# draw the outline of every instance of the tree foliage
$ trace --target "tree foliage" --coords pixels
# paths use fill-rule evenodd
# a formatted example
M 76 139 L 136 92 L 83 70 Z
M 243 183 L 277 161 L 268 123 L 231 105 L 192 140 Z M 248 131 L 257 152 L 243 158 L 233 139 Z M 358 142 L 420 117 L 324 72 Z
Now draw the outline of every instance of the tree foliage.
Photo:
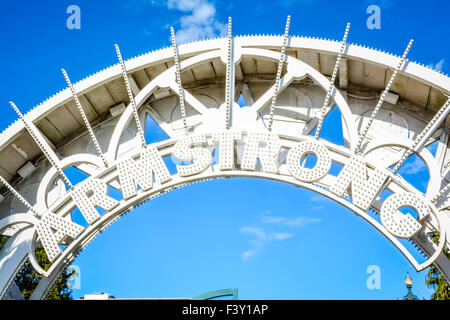
M 9 238 L 10 237 L 6 236 L 1 235 L 0 238 L 0 250 L 9 239 Z
M 15 281 L 22 294 L 27 301 L 30 298 L 33 292 L 42 278 L 42 276 L 36 272 L 31 263 L 27 262 L 17 275 Z M 65 268 L 61 276 L 49 291 L 46 300 L 67 300 L 72 299 L 72 292 L 68 285 L 68 280 L 72 274 Z M 36 248 L 35 255 L 36 253 L 36 258 L 39 264 L 44 270 L 48 270 L 51 264 L 42 245 L 40 245 Z M 1 236 L 0 241 L 0 250 L 10 237 Z
M 426 278 L 426 284 L 429 288 L 433 288 L 435 291 L 430 298 L 433 300 L 450 300 L 450 286 L 442 274 L 440 273 L 435 265 L 432 265 L 429 269 Z M 430 234 L 431 238 L 435 243 L 439 243 L 439 234 L 435 233 Z M 444 250 L 444 254 L 450 259 L 450 254 L 449 250 L 445 246 Z

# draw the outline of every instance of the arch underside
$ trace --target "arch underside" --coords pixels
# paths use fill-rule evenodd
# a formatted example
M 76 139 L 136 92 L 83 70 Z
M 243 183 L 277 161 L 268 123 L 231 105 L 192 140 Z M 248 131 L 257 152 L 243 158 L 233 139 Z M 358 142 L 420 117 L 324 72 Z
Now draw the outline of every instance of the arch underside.
M 91 144 L 86 131 L 74 126 L 72 132 L 63 132 L 64 117 L 55 113 L 62 106 L 76 118 L 71 109 L 71 102 L 65 91 L 27 114 L 27 118 L 35 123 L 41 134 L 59 151 L 59 167 L 66 168 L 74 166 L 93 177 L 98 177 L 120 191 L 115 164 L 126 157 L 137 157 L 140 149 L 136 126 L 133 122 L 132 107 L 126 97 L 121 97 L 124 88 L 117 65 L 74 85 L 81 101 L 92 121 L 103 152 L 110 166 L 106 169 Z M 103 230 L 136 205 L 172 189 L 197 181 L 223 177 L 256 177 L 276 180 L 307 188 L 324 195 L 346 207 L 363 218 L 388 238 L 418 270 L 420 265 L 397 239 L 386 230 L 376 216 L 383 202 L 380 197 L 375 200 L 367 213 L 346 200 L 351 194 L 339 198 L 328 190 L 337 177 L 330 174 L 316 183 L 304 183 L 289 175 L 284 159 L 280 159 L 280 170 L 278 174 L 267 173 L 258 168 L 254 171 L 239 170 L 243 144 L 236 147 L 236 169 L 222 172 L 215 163 L 199 175 L 184 178 L 174 174 L 170 182 L 159 185 L 128 200 L 122 200 L 116 208 L 104 214 L 67 247 L 54 263 L 33 294 L 32 299 L 42 299 L 62 269 Z M 314 40 L 306 46 L 305 39 L 291 39 L 290 46 L 294 49 L 296 40 L 302 44 L 303 60 L 298 58 L 300 50 L 287 56 L 283 70 L 274 118 L 273 132 L 281 138 L 284 157 L 293 144 L 305 140 L 314 130 L 318 121 L 318 112 L 323 103 L 329 83 L 326 64 L 334 64 L 332 53 L 338 43 L 330 42 L 328 48 Z M 187 111 L 187 123 L 190 133 L 211 134 L 223 123 L 224 99 L 225 39 L 216 39 L 197 45 L 190 44 L 180 47 L 182 80 Z M 265 130 L 279 55 L 276 44 L 280 42 L 276 38 L 246 41 L 235 39 L 234 102 L 232 106 L 232 128 L 240 131 Z M 185 134 L 180 113 L 174 67 L 171 63 L 171 55 L 163 50 L 148 56 L 142 56 L 126 62 L 143 126 L 149 114 L 169 138 L 153 144 L 162 157 L 170 157 L 175 142 Z M 407 91 L 400 100 L 408 109 L 395 104 L 385 103 L 365 141 L 363 152 L 368 162 L 369 175 L 374 167 L 388 168 L 397 162 L 426 123 L 417 118 L 430 119 L 436 106 L 426 105 L 430 109 L 421 109 L 420 98 L 414 102 Z M 50 211 L 67 219 L 74 208 L 70 203 L 70 197 L 55 171 L 39 154 L 39 150 L 29 141 L 18 143 L 28 137 L 18 122 L 0 136 L 3 149 L 22 150 L 34 163 L 36 170 L 16 183 L 19 192 L 27 187 L 24 197 L 40 212 Z M 373 84 L 362 82 L 352 87 L 348 80 L 350 73 L 340 70 L 338 90 L 333 91 L 333 103 L 327 113 L 335 106 L 341 115 L 343 146 L 322 141 L 331 152 L 333 162 L 342 165 L 347 163 L 361 127 L 377 100 L 378 86 L 384 86 L 387 70 L 382 81 L 374 77 Z M 8 273 L 0 282 L 1 296 L 5 294 L 16 273 L 27 260 L 38 239 L 30 228 L 35 222 L 18 202 L 8 194 L 0 205 L 0 229 L 5 234 L 13 236 L 0 253 L 0 269 Z M 430 177 L 425 197 L 430 198 L 446 184 L 447 132 L 444 128 L 436 131 L 427 144 L 439 143 L 435 156 L 424 146 L 416 153 L 424 162 Z M 444 198 L 437 204 L 439 219 L 430 217 L 422 230 L 411 239 L 427 257 L 433 257 L 438 247 L 425 235 L 438 230 L 444 237 L 450 225 L 446 208 L 448 199 Z M 349 46 L 347 67 L 352 66 L 354 73 L 364 56 L 373 70 L 383 69 L 383 65 L 395 64 L 396 59 L 381 53 L 364 52 L 363 48 Z M 448 80 L 421 70 L 419 65 L 409 64 L 405 67 L 403 77 L 418 82 L 416 73 L 424 75 L 424 83 L 433 84 L 433 90 L 447 91 Z M 420 193 L 400 175 L 392 175 L 388 189 L 394 192 L 401 190 Z M 442 254 L 435 260 L 439 270 L 450 279 L 450 264 Z M 94 107 L 109 99 L 109 107 L 103 114 Z M 315 67 L 312 53 L 315 49 L 323 66 Z M 148 76 L 151 68 L 160 68 L 155 77 Z M 245 106 L 238 106 L 239 99 L 245 100 Z M 434 103 L 439 104 L 437 93 Z M 410 115 L 413 108 L 417 114 Z M 11 216 L 4 214 L 13 211 Z M 7 180 L 13 181 L 14 175 Z

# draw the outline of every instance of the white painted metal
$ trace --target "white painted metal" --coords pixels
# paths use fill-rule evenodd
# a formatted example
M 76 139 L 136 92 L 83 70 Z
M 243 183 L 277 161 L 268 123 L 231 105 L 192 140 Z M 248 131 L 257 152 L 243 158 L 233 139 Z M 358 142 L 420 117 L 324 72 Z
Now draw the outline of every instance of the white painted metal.
M 186 133 L 188 133 L 188 129 L 186 117 L 186 113 L 184 101 L 184 91 L 182 87 L 181 78 L 181 74 L 179 62 L 178 52 L 175 35 L 173 27 L 170 28 L 171 33 L 171 37 L 172 45 L 174 53 L 173 53 L 175 65 L 176 67 L 176 79 L 178 86 L 178 93 L 181 111 L 181 115 L 183 123 L 183 125 L 186 131 Z
M 23 204 L 27 207 L 32 214 L 36 216 L 40 216 L 38 212 L 19 194 L 4 178 L 0 176 L 0 181 L 16 198 Z
M 350 27 L 350 23 L 348 23 L 346 28 L 339 52 L 336 61 L 332 76 L 330 81 L 330 85 L 328 88 L 326 96 L 322 107 L 320 111 L 319 120 L 315 134 L 315 138 L 318 139 L 320 134 L 324 118 L 326 114 L 326 111 L 329 105 L 332 92 L 335 88 L 335 81 L 339 68 L 342 57 L 344 53 L 347 42 L 347 39 Z
M 289 34 L 290 16 L 287 17 L 287 18 L 283 40 L 283 44 L 281 48 L 280 58 L 278 64 L 277 74 L 276 76 L 274 93 L 273 94 L 270 109 L 269 122 L 267 126 L 267 128 L 270 132 L 272 130 L 274 110 L 279 91 L 279 84 L 281 76 L 283 64 L 284 63 L 286 50 Z
M 138 113 L 133 94 L 130 86 L 126 68 L 118 45 L 116 43 L 115 45 L 116 53 L 118 57 L 122 72 L 122 74 L 125 84 L 132 109 L 136 125 L 138 130 L 138 134 L 141 140 L 142 146 L 145 146 L 146 144 L 144 133 L 140 122 Z
M 232 64 L 234 59 L 233 58 L 233 47 L 232 24 L 232 20 L 229 16 L 228 25 L 227 50 L 226 55 L 226 80 L 225 101 L 225 105 L 226 109 L 225 114 L 225 128 L 229 130 L 230 124 L 231 111 L 232 105 L 231 106 L 233 100 L 232 97 L 234 93 L 234 77 L 231 75 L 234 75 Z
M 394 72 L 389 81 L 385 89 L 381 95 L 375 108 L 374 109 L 368 122 L 362 131 L 359 136 L 358 142 L 355 147 L 355 153 L 359 151 L 366 135 L 377 114 L 383 103 L 385 98 L 394 82 L 396 77 L 398 73 L 402 67 L 406 59 L 406 57 L 412 45 L 413 40 L 411 39 L 400 60 L 394 71 Z
M 66 69 L 61 69 L 67 84 L 71 91 L 79 112 L 88 131 L 92 141 L 106 168 L 108 164 L 105 158 L 98 142 L 93 131 L 88 119 L 87 118 L 76 92 L 65 70 Z
M 18 115 L 22 122 L 23 122 L 24 126 L 30 135 L 52 165 L 54 167 L 70 188 L 74 187 L 73 186 L 67 177 L 59 166 L 56 160 L 52 156 L 53 153 L 50 147 L 47 145 L 40 139 L 36 129 L 33 124 L 27 122 L 27 121 L 18 108 L 11 100 L 10 104 Z
M 433 118 L 427 125 L 424 129 L 416 138 L 413 143 L 412 148 L 408 148 L 402 157 L 393 170 L 394 173 L 398 171 L 406 159 L 410 156 L 425 144 L 433 133 L 434 133 L 438 126 L 440 126 L 447 116 L 450 111 L 450 97 L 438 112 L 437 112 Z
M 72 241 L 62 253 L 55 252 L 53 265 L 48 271 L 41 270 L 33 259 L 31 246 L 38 238 L 30 226 L 41 224 L 41 217 L 17 212 L 9 216 L 2 215 L 12 202 L 7 194 L 0 206 L 0 232 L 15 227 L 15 236 L 23 235 L 22 241 L 8 242 L 9 251 L 20 243 L 21 254 L 7 263 L 0 250 L 0 296 L 5 294 L 16 272 L 28 257 L 37 270 L 48 277 L 41 281 L 32 298 L 43 298 L 61 270 L 107 227 L 136 205 L 170 190 L 198 181 L 222 177 L 260 177 L 282 181 L 307 188 L 324 195 L 343 205 L 362 217 L 388 238 L 419 271 L 434 260 L 442 274 L 450 276 L 450 264 L 440 253 L 450 226 L 450 216 L 441 203 L 447 201 L 441 175 L 449 158 L 447 140 L 442 140 L 439 155 L 433 156 L 425 147 L 438 133 L 439 124 L 446 125 L 444 108 L 435 116 L 435 110 L 443 104 L 442 96 L 450 93 L 450 83 L 448 77 L 411 62 L 402 66 L 397 57 L 367 48 L 346 44 L 346 35 L 342 42 L 299 37 L 290 37 L 285 59 L 279 60 L 287 36 L 260 36 L 232 37 L 230 18 L 229 37 L 185 44 L 160 50 L 126 61 L 127 69 L 118 49 L 119 64 L 98 73 L 72 86 L 94 131 L 98 126 L 96 138 L 109 165 L 106 169 L 100 156 L 86 153 L 86 146 L 91 140 L 89 130 L 79 135 L 80 120 L 71 132 L 67 130 L 74 118 L 58 115 L 77 107 L 71 89 L 65 90 L 26 114 L 28 122 L 36 123 L 43 135 L 65 156 L 52 167 L 38 160 L 37 169 L 24 181 L 37 181 L 36 201 L 27 204 L 44 215 L 51 213 L 70 222 L 70 210 L 83 201 L 91 225 Z M 148 183 L 137 176 L 136 168 L 142 165 L 163 169 L 159 161 L 141 162 L 145 141 L 141 124 L 147 111 L 171 138 L 148 146 L 162 157 L 177 155 L 182 159 L 200 161 L 191 167 L 182 166 L 176 175 L 165 177 L 134 192 L 127 183 L 128 197 L 114 203 L 105 196 L 87 200 L 80 191 L 103 193 L 105 183 L 121 189 L 120 168 L 127 161 L 121 176 L 134 177 L 143 184 Z M 399 96 L 398 103 L 392 110 L 380 109 L 367 127 L 380 133 L 399 132 L 403 138 L 397 138 L 398 134 L 370 140 L 363 152 L 364 166 L 353 164 L 357 176 L 343 179 L 327 173 L 330 161 L 346 166 L 350 163 L 358 140 L 358 125 L 363 126 L 364 115 L 374 101 L 355 91 L 353 84 L 363 87 L 389 88 Z M 319 123 L 320 109 L 337 76 L 337 69 L 343 85 L 331 94 L 342 116 L 344 147 L 308 136 Z M 404 179 L 385 169 L 402 160 L 404 149 L 414 150 L 425 163 L 430 173 L 430 181 L 425 196 L 420 193 Z M 0 155 L 11 146 L 23 158 L 17 169 L 5 170 L 5 183 L 13 182 L 12 175 L 30 159 L 32 153 L 22 141 L 26 123 L 16 122 L 0 136 Z M 58 176 L 58 171 L 74 165 L 92 176 L 69 192 L 56 190 L 52 183 Z M 415 203 L 416 208 L 427 221 L 419 231 L 417 223 L 411 220 L 407 231 L 398 229 L 394 205 L 406 200 Z M 368 205 L 361 194 L 376 194 L 382 173 L 389 177 L 384 187 L 400 197 L 387 203 L 378 197 Z M 418 262 L 398 239 L 404 236 L 410 237 L 426 256 L 426 262 Z M 320 161 L 316 171 L 296 166 L 298 158 L 309 153 L 316 153 Z M 88 210 L 93 200 L 110 209 L 99 217 Z M 186 102 L 184 116 L 174 112 L 181 87 Z M 221 146 L 218 165 L 208 165 L 211 149 Z M 336 181 L 346 183 L 354 178 L 360 191 L 349 192 Z M 431 204 L 424 209 L 421 204 L 438 193 L 443 193 L 437 207 Z M 398 69 L 399 77 L 385 85 L 385 76 L 389 69 Z M 260 113 L 268 115 L 275 125 L 268 132 L 261 120 Z M 439 245 L 430 242 L 426 234 L 435 231 L 442 233 Z M 241 91 L 249 107 L 233 107 Z M 280 60 L 286 68 L 286 74 L 279 79 L 279 87 L 273 85 L 280 70 Z M 364 188 L 365 171 L 378 182 Z M 380 213 L 386 224 L 366 211 L 367 204 L 372 211 Z M 340 70 L 338 60 L 345 53 L 346 71 Z M 19 195 L 24 189 L 20 183 L 9 192 Z M 129 105 L 121 112 L 115 113 L 116 106 L 129 101 Z M 364 72 L 372 79 L 370 83 L 358 76 Z M 259 150 L 259 143 L 271 145 L 266 151 Z M 187 123 L 192 131 L 187 140 L 185 133 Z M 410 132 L 417 134 L 415 141 L 410 139 Z M 276 92 L 276 108 L 271 109 Z M 404 123 L 389 120 L 404 119 Z M 343 198 L 352 197 L 351 203 Z M 258 158 L 262 166 L 255 164 Z M 121 75 L 126 85 L 124 90 Z M 398 80 L 403 86 L 396 86 Z

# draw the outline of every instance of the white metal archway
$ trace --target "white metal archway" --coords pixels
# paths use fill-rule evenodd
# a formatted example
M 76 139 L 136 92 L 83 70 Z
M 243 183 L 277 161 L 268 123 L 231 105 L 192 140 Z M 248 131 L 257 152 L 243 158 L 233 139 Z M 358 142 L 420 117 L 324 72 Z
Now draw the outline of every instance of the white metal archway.
M 4 190 L 0 205 L 0 220 L 0 232 L 11 237 L 0 253 L 0 296 L 7 294 L 17 272 L 28 260 L 43 276 L 31 299 L 42 299 L 61 271 L 102 231 L 135 206 L 165 192 L 197 181 L 234 176 L 259 177 L 281 181 L 304 187 L 324 195 L 345 206 L 374 226 L 395 245 L 417 270 L 422 270 L 434 262 L 446 277 L 450 277 L 450 262 L 441 253 L 450 231 L 450 218 L 448 213 L 447 178 L 448 139 L 446 118 L 450 109 L 450 81 L 448 77 L 406 60 L 411 41 L 401 58 L 347 43 L 348 25 L 342 42 L 288 36 L 289 19 L 283 36 L 262 36 L 232 37 L 230 20 L 228 37 L 177 46 L 172 29 L 173 47 L 150 53 L 124 62 L 117 46 L 118 64 L 72 85 L 67 74 L 63 71 L 69 87 L 24 115 L 11 103 L 21 119 L 0 135 L 0 161 L 4 150 L 26 150 L 19 168 L 0 168 Z M 415 154 L 424 162 L 430 177 L 426 193 L 420 192 L 397 173 L 406 159 Z M 323 120 L 334 106 L 341 112 L 344 145 L 336 145 L 320 138 Z M 151 115 L 170 138 L 147 146 L 144 135 L 146 114 Z M 42 243 L 53 265 L 44 271 L 33 256 L 37 243 Z M 88 173 L 88 179 L 73 185 L 63 171 L 71 166 Z M 421 263 L 401 244 L 400 238 L 410 239 L 426 257 Z M 172 155 L 186 163 L 177 163 L 177 173 L 171 175 L 163 160 Z M 76 208 L 80 209 L 89 226 L 83 227 L 71 221 L 71 212 Z M 300 160 L 312 154 L 318 159 L 314 168 L 304 168 Z M 412 207 L 418 214 L 418 219 L 397 212 L 403 206 Z M 423 121 L 405 111 L 404 104 L 420 111 Z M 115 199 L 108 196 L 109 186 L 119 190 L 123 198 Z M 340 173 L 334 175 L 329 172 L 332 164 L 342 166 Z M 441 236 L 436 245 L 428 235 L 434 231 Z M 358 72 L 369 72 L 372 83 L 359 76 Z M 213 163 L 211 153 L 214 149 L 219 152 L 219 161 Z M 432 143 L 438 144 L 435 155 L 426 148 Z M 240 95 L 245 99 L 247 106 L 237 104 Z M 387 199 L 380 196 L 387 189 L 391 194 Z M 106 212 L 100 215 L 96 207 L 102 207 Z M 378 94 L 367 95 L 367 88 Z M 405 82 L 411 89 L 403 90 Z

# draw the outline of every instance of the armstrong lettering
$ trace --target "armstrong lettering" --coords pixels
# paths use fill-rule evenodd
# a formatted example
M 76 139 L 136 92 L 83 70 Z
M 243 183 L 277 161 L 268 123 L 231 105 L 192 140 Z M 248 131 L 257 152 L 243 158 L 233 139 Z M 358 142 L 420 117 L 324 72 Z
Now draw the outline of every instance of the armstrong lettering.
M 353 205 L 364 211 L 368 210 L 379 195 L 388 185 L 389 173 L 385 168 L 369 168 L 363 156 L 359 155 L 350 156 L 341 171 L 336 177 L 329 175 L 332 162 L 331 151 L 326 144 L 311 137 L 305 137 L 304 141 L 292 144 L 288 147 L 284 146 L 278 136 L 270 132 L 251 132 L 231 130 L 225 130 L 209 134 L 190 134 L 179 139 L 173 146 L 172 155 L 187 164 L 176 164 L 178 179 L 192 178 L 214 168 L 214 172 L 235 170 L 250 171 L 260 171 L 270 174 L 281 174 L 280 170 L 284 165 L 283 175 L 288 174 L 302 183 L 315 183 L 327 177 L 334 179 L 330 189 L 331 193 L 339 197 L 350 194 Z M 115 181 L 119 183 L 123 197 L 120 201 L 108 196 L 108 183 L 98 178 L 90 178 L 78 184 L 70 192 L 70 199 L 80 211 L 90 225 L 96 222 L 101 216 L 97 210 L 97 206 L 108 212 L 124 202 L 132 200 L 143 192 L 171 183 L 173 179 L 160 153 L 156 147 L 149 145 L 128 158 L 118 160 L 109 170 L 115 170 Z M 391 195 L 383 202 L 380 213 L 381 223 L 393 236 L 401 238 L 410 238 L 422 228 L 421 220 L 432 212 L 432 205 L 417 193 L 403 191 Z M 60 242 L 67 238 L 76 239 L 86 229 L 68 219 L 64 219 L 48 211 L 35 228 L 49 258 L 53 263 L 61 253 Z M 317 158 L 313 168 L 307 168 L 302 164 L 305 157 L 313 154 Z M 418 213 L 418 220 L 410 215 L 398 212 L 401 207 L 410 207 Z M 212 149 L 219 152 L 218 162 L 213 164 Z M 287 151 L 286 161 L 281 162 L 281 153 Z M 238 156 L 238 147 L 242 149 Z

